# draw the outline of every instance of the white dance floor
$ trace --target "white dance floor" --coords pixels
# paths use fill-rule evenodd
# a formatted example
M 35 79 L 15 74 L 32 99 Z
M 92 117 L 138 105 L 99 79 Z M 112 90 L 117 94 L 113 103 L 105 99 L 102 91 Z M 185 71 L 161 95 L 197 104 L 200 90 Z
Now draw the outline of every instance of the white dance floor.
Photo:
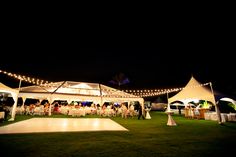
M 28 133 L 57 132 L 70 132 L 91 131 L 128 131 L 128 130 L 119 124 L 110 119 L 106 118 L 32 118 L 30 119 L 18 122 L 8 125 L 0 127 L 0 134 L 24 133 Z

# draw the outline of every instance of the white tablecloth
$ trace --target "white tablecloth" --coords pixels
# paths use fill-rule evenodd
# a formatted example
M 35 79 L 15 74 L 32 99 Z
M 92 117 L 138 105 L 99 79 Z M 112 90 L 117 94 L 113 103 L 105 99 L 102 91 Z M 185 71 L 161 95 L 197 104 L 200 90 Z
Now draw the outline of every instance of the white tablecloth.
M 5 113 L 6 112 L 0 112 L 0 119 L 4 119 Z

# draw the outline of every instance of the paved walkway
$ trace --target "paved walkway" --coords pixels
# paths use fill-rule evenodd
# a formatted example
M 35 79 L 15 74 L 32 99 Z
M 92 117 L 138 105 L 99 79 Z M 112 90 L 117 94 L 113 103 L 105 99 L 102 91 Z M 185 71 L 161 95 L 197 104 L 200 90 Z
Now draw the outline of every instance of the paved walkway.
M 18 122 L 8 125 L 0 127 L 0 134 L 24 133 L 33 133 L 52 132 L 69 132 L 90 131 L 128 131 L 128 130 L 119 124 L 110 119 L 106 118 L 32 118 L 30 119 Z

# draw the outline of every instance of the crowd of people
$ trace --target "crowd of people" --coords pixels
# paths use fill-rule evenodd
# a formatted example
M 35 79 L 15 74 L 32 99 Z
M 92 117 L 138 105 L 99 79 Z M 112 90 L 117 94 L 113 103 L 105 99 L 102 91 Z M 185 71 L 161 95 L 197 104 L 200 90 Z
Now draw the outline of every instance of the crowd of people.
M 88 105 L 85 105 L 81 103 L 61 104 L 57 102 L 55 102 L 50 105 L 48 101 L 43 104 L 42 104 L 38 102 L 36 104 L 32 104 L 26 105 L 17 106 L 16 111 L 16 115 L 33 115 L 31 116 L 38 115 L 48 115 L 59 114 L 66 115 L 74 117 L 83 117 L 87 115 L 98 115 L 102 117 L 113 117 L 120 116 L 125 119 L 131 117 L 138 117 L 139 120 L 142 116 L 142 118 L 145 119 L 145 113 L 144 109 L 140 103 L 137 104 L 131 103 L 130 104 L 126 103 L 114 104 L 116 103 L 105 103 L 102 105 L 93 103 Z M 11 115 L 12 109 L 12 107 L 8 106 L 7 105 L 7 109 L 10 113 L 7 115 Z

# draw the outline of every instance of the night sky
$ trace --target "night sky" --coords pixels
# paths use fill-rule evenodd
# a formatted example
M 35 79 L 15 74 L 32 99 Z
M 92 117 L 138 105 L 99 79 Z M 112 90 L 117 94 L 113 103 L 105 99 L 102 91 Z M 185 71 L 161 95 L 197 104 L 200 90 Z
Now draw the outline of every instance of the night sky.
M 121 89 L 157 89 L 183 87 L 187 84 L 192 75 L 201 83 L 213 82 L 213 89 L 236 95 L 235 66 L 236 61 L 233 55 L 235 52 L 235 44 L 232 39 L 233 37 L 232 32 L 233 28 L 231 23 L 226 21 L 221 26 L 210 22 L 208 17 L 202 24 L 195 21 L 189 22 L 184 25 L 179 25 L 175 24 L 174 27 L 169 26 L 164 29 L 150 28 L 132 27 L 120 25 L 113 30 L 108 26 L 102 29 L 91 28 L 90 31 L 85 31 L 82 36 L 83 29 L 66 27 L 64 28 L 59 25 L 48 25 L 35 21 L 29 25 L 26 25 L 20 21 L 15 25 L 6 24 L 2 35 L 0 65 L 0 69 L 14 73 L 51 81 L 71 81 L 100 83 L 117 88 L 118 86 L 109 82 L 116 75 L 122 73 L 129 79 L 129 83 L 121 86 Z M 2 74 L 0 75 L 1 82 L 11 87 L 17 87 L 19 81 Z
M 210 43 L 204 43 L 178 42 L 158 46 L 154 48 L 110 48 L 78 47 L 68 48 L 55 44 L 48 49 L 56 47 L 53 54 L 47 51 L 48 46 L 38 44 L 34 44 L 28 47 L 27 44 L 19 45 L 18 49 L 22 51 L 12 56 L 9 51 L 16 50 L 10 48 L 1 59 L 1 70 L 5 70 L 11 72 L 50 81 L 75 81 L 100 83 L 117 88 L 119 86 L 109 82 L 117 75 L 121 73 L 129 79 L 129 83 L 122 85 L 120 89 L 156 89 L 180 87 L 184 87 L 192 75 L 201 83 L 213 82 L 213 89 L 235 95 L 236 87 L 234 66 L 236 62 L 229 52 L 234 50 L 229 47 L 225 47 L 227 44 L 219 45 L 219 42 L 214 44 Z M 13 87 L 17 87 L 19 81 L 0 74 L 1 82 Z M 29 51 L 31 55 L 25 54 Z
M 5 16 L 2 27 L 1 40 L 0 69 L 14 73 L 51 81 L 72 81 L 95 82 L 114 87 L 118 87 L 108 82 L 117 74 L 122 73 L 129 79 L 129 83 L 121 86 L 121 89 L 144 89 L 184 87 L 191 77 L 193 75 L 199 82 L 204 83 L 212 82 L 213 89 L 236 95 L 235 66 L 236 61 L 234 56 L 235 50 L 235 27 L 232 13 L 225 12 L 217 8 L 217 11 L 212 11 L 194 10 L 192 14 L 188 12 L 184 12 L 180 15 L 176 13 L 165 19 L 166 21 L 161 20 L 162 14 L 152 19 L 148 19 L 149 16 L 128 16 L 127 20 L 123 21 L 119 18 L 106 18 L 88 19 L 88 21 L 80 21 L 80 19 L 71 19 L 67 16 L 54 16 L 30 15 L 29 13 L 22 15 L 19 13 Z M 17 87 L 19 81 L 0 74 L 0 81 L 5 84 L 11 87 Z

